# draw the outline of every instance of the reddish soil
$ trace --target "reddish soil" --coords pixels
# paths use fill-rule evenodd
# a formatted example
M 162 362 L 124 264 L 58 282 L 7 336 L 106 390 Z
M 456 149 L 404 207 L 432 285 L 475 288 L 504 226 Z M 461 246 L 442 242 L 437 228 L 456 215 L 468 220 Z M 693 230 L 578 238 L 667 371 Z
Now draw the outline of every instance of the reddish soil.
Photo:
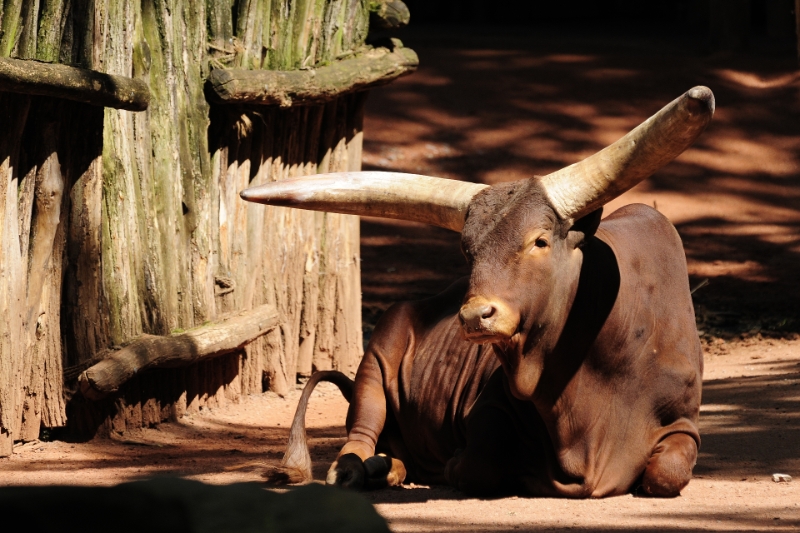
M 796 276 L 800 247 L 800 78 L 795 59 L 765 56 L 700 57 L 683 40 L 651 37 L 607 37 L 575 32 L 442 30 L 422 28 L 402 37 L 421 56 L 420 72 L 372 93 L 365 128 L 364 168 L 406 171 L 490 183 L 543 174 L 576 161 L 612 142 L 686 89 L 701 83 L 714 89 L 718 107 L 712 126 L 692 148 L 660 172 L 608 206 L 606 212 L 633 201 L 654 205 L 673 221 L 683 238 L 693 287 L 709 281 L 694 294 L 706 354 L 704 401 L 701 417 L 702 448 L 693 480 L 678 499 L 658 500 L 628 496 L 592 501 L 510 498 L 487 500 L 468 499 L 450 488 L 411 486 L 367 494 L 396 531 L 713 531 L 800 531 L 800 287 Z M 0 484 L 111 484 L 152 475 L 171 474 L 217 483 L 260 479 L 258 467 L 231 468 L 280 458 L 299 392 L 284 398 L 269 394 L 247 398 L 240 404 L 184 418 L 177 422 L 89 443 L 35 442 L 18 447 L 14 456 L 0 460 Z M 467 272 L 456 233 L 409 223 L 363 219 L 362 240 L 365 335 L 391 301 L 431 295 Z M 334 387 L 320 386 L 307 416 L 316 478 L 320 480 L 344 439 L 345 402 Z M 772 482 L 774 472 L 795 476 L 789 484 Z

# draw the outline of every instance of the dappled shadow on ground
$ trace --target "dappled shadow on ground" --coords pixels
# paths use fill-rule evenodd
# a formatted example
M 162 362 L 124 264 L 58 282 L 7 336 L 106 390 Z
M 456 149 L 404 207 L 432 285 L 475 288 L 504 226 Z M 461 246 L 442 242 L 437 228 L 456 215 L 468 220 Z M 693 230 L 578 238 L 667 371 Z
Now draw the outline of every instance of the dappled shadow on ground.
M 709 476 L 719 479 L 763 479 L 777 472 L 800 472 L 800 358 L 779 363 L 770 363 L 770 370 L 782 372 L 774 375 L 762 375 L 715 380 L 705 382 L 703 392 L 703 406 L 701 410 L 701 428 L 702 444 L 695 472 L 695 476 Z M 748 366 L 757 367 L 761 364 L 756 361 Z
M 40 471 L 86 472 L 107 469 L 126 469 L 126 478 L 119 481 L 165 475 L 178 476 L 196 476 L 242 470 L 259 472 L 265 463 L 277 464 L 281 460 L 289 435 L 288 427 L 260 427 L 204 419 L 202 429 L 181 423 L 162 424 L 157 429 L 133 431 L 108 439 L 95 439 L 91 444 L 91 456 L 85 456 L 82 448 L 66 442 L 48 443 L 33 443 L 27 446 L 32 452 L 43 451 L 41 459 L 21 461 L 10 460 L 0 463 L 0 477 L 21 473 Z M 345 430 L 343 425 L 307 429 L 315 479 L 324 478 L 325 472 L 344 442 Z M 84 478 L 75 482 L 82 484 L 91 484 L 93 480 Z M 52 450 L 51 445 L 57 445 L 58 449 Z M 5 484 L 12 478 L 5 478 Z
M 390 304 L 397 301 L 421 299 L 442 291 L 458 278 L 469 274 L 468 264 L 460 251 L 460 235 L 447 229 L 363 217 L 361 224 L 362 288 L 362 319 L 365 339 L 368 339 L 377 320 Z
M 800 77 L 793 57 L 701 57 L 685 39 L 666 36 L 652 37 L 523 29 L 425 28 L 405 34 L 404 42 L 420 54 L 420 71 L 370 95 L 365 124 L 365 169 L 415 172 L 489 184 L 544 174 L 573 163 L 611 143 L 693 85 L 708 85 L 716 94 L 717 112 L 710 128 L 685 154 L 610 206 L 637 201 L 654 204 L 676 224 L 684 240 L 693 284 L 707 278 L 711 282 L 694 296 L 698 304 L 715 311 L 734 311 L 746 315 L 731 327 L 733 331 L 755 327 L 800 332 L 800 285 L 795 282 L 794 265 L 800 263 L 800 121 L 789 119 L 800 113 Z M 442 230 L 370 221 L 363 222 L 364 292 L 366 306 L 385 307 L 391 299 L 428 295 L 441 290 L 466 269 L 459 256 L 457 236 L 443 237 Z M 399 264 L 394 273 L 386 272 L 381 260 Z
M 432 519 L 420 518 L 406 518 L 391 520 L 390 527 L 396 531 L 411 530 L 415 531 L 464 532 L 517 533 L 521 531 L 537 531 L 556 532 L 560 531 L 610 533 L 615 532 L 655 532 L 666 533 L 696 531 L 701 530 L 711 532 L 747 531 L 764 530 L 767 526 L 770 531 L 796 531 L 800 524 L 800 519 L 765 519 L 760 513 L 744 513 L 733 516 L 723 513 L 717 515 L 706 513 L 694 516 L 684 513 L 664 514 L 647 517 L 654 522 L 649 524 L 641 523 L 599 526 L 591 524 L 591 520 L 581 520 L 579 524 L 572 523 L 566 516 L 562 525 L 557 523 L 543 526 L 539 523 L 521 524 L 498 524 L 494 521 L 480 521 L 464 522 L 457 519 L 448 520 L 440 518 Z M 716 522 L 718 527 L 708 527 L 707 522 Z M 773 514 L 783 514 L 781 508 L 777 508 Z M 698 527 L 696 522 L 704 522 L 702 529 Z

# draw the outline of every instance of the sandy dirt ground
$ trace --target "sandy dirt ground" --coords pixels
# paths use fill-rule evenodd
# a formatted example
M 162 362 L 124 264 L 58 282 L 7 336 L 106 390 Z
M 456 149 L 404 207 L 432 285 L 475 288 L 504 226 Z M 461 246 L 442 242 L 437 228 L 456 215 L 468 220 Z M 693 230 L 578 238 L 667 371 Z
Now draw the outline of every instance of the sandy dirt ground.
M 606 213 L 632 201 L 654 205 L 674 222 L 684 241 L 698 317 L 698 325 L 705 350 L 704 400 L 701 415 L 702 444 L 694 479 L 677 499 L 661 500 L 627 496 L 589 501 L 513 498 L 474 500 L 446 487 L 409 486 L 366 494 L 396 531 L 799 531 L 800 525 L 800 287 L 797 277 L 800 254 L 800 75 L 793 58 L 765 55 L 703 57 L 686 40 L 644 36 L 601 36 L 587 32 L 437 30 L 421 28 L 402 37 L 420 55 L 420 72 L 372 93 L 366 114 L 364 168 L 406 171 L 490 183 L 543 174 L 576 161 L 609 144 L 688 88 L 700 84 L 713 88 L 718 102 L 713 124 L 696 145 L 663 170 L 608 206 Z M 47 439 L 19 446 L 12 457 L 0 460 L 0 485 L 59 484 L 108 485 L 155 475 L 179 475 L 212 483 L 261 480 L 259 467 L 242 465 L 280 460 L 299 391 L 282 398 L 270 393 L 245 399 L 241 403 L 147 429 L 83 443 Z M 394 301 L 431 295 L 467 272 L 456 233 L 412 224 L 365 218 L 362 223 L 363 282 L 365 338 L 379 315 Z M 307 418 L 316 478 L 321 479 L 343 441 L 346 404 L 334 387 L 323 384 L 316 391 Z M 792 474 L 792 483 L 773 483 L 774 473 Z

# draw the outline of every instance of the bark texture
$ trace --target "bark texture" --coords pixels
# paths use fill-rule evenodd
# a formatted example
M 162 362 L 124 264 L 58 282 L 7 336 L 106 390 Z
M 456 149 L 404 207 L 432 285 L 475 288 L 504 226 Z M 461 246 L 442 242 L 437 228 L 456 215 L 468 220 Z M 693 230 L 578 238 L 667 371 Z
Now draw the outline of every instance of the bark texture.
M 257 71 L 237 69 L 218 69 L 211 72 L 209 82 L 214 100 L 220 103 L 233 103 L 275 105 L 282 107 L 321 104 L 334 100 L 342 95 L 389 83 L 401 76 L 415 72 L 419 60 L 412 50 L 400 47 L 393 50 L 383 48 L 369 49 L 359 56 L 316 69 L 289 71 Z
M 208 105 L 203 86 L 212 69 L 287 70 L 321 68 L 363 52 L 370 14 L 364 0 L 0 0 L 0 57 L 58 63 L 125 79 L 150 91 L 148 110 L 136 113 L 56 98 L 0 92 L 0 248 L 0 456 L 11 454 L 13 441 L 37 438 L 40 428 L 65 426 L 82 437 L 154 424 L 205 407 L 215 407 L 267 389 L 282 393 L 295 386 L 297 376 L 319 369 L 355 370 L 362 353 L 358 217 L 272 208 L 242 202 L 237 193 L 248 186 L 318 172 L 360 169 L 364 92 L 352 92 L 318 105 L 284 108 Z M 146 335 L 164 338 L 266 305 L 273 306 L 280 318 L 277 327 L 225 355 L 192 363 L 187 367 L 138 373 L 103 400 L 92 401 L 75 392 L 79 374 Z

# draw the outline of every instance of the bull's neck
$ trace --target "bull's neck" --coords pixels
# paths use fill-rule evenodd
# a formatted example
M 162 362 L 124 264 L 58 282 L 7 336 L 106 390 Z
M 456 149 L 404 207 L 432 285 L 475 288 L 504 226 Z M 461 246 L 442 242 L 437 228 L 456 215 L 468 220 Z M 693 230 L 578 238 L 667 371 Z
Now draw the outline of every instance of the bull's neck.
M 597 353 L 597 339 L 614 307 L 620 284 L 619 270 L 613 250 L 604 242 L 597 238 L 592 238 L 583 248 L 584 256 L 576 291 L 562 329 L 548 333 L 556 338 L 542 344 L 545 350 L 541 353 L 542 369 L 532 400 L 543 417 L 559 417 L 560 411 L 570 409 L 574 399 L 570 397 L 568 384 L 586 370 L 588 360 Z
M 582 251 L 576 250 L 577 255 L 565 263 L 565 268 L 553 279 L 548 287 L 548 300 L 546 305 L 537 311 L 523 313 L 521 323 L 516 334 L 506 342 L 495 344 L 495 350 L 507 376 L 511 394 L 518 400 L 537 402 L 537 395 L 546 374 L 552 374 L 551 366 L 552 356 L 559 348 L 560 339 L 570 316 L 570 312 L 577 297 L 584 260 Z

